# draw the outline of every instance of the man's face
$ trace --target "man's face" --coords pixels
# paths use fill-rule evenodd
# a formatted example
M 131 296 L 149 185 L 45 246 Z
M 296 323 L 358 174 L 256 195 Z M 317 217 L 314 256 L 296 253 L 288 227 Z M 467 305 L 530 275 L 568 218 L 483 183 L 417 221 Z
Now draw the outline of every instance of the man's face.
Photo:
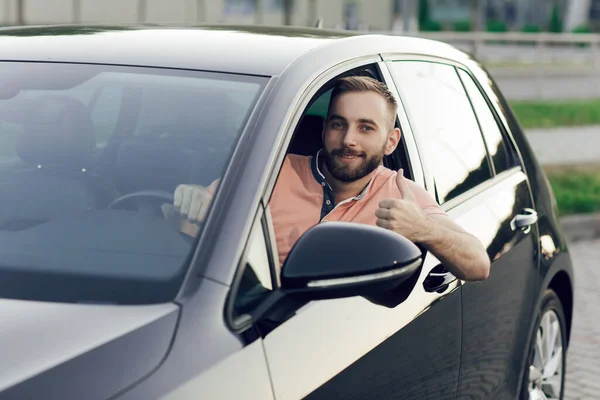
M 351 92 L 340 95 L 331 105 L 323 133 L 324 153 L 324 160 L 326 168 L 334 178 L 343 182 L 350 182 L 361 179 L 369 174 L 381 164 L 384 156 L 392 153 L 396 147 L 400 138 L 400 130 L 392 128 L 393 115 L 385 99 L 375 92 Z

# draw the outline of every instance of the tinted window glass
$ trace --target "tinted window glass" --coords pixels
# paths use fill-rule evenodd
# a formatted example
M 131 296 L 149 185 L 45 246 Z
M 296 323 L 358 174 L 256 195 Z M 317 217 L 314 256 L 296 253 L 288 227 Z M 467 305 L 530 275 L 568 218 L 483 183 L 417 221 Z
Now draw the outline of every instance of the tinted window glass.
M 227 74 L 128 67 L 0 62 L 0 297 L 72 302 L 147 303 L 170 300 L 175 294 L 184 275 L 189 253 L 195 242 L 192 229 L 173 208 L 173 192 L 182 183 L 207 185 L 223 174 L 242 128 L 267 79 Z
M 454 67 L 446 65 L 427 62 L 401 61 L 390 64 L 392 74 L 409 117 L 412 128 L 424 152 L 424 158 L 434 174 L 439 203 L 443 203 L 463 193 L 490 178 L 491 174 L 485 146 L 471 105 Z
M 481 92 L 469 74 L 463 70 L 458 70 L 470 98 L 475 111 L 488 148 L 488 152 L 492 158 L 496 172 L 499 173 L 509 168 L 511 164 L 508 151 L 502 133 L 493 113 Z

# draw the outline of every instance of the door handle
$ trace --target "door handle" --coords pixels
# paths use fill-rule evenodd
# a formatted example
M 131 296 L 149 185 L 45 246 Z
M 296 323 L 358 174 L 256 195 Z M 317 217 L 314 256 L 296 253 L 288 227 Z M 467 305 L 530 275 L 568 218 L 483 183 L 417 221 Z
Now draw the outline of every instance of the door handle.
M 433 292 L 442 293 L 448 289 L 449 285 L 458 279 L 455 276 L 444 268 L 442 264 L 439 264 L 431 270 L 423 282 L 423 286 L 426 292 Z
M 530 208 L 524 208 L 521 214 L 517 214 L 511 221 L 510 226 L 513 231 L 520 229 L 527 233 L 531 230 L 531 226 L 538 222 L 538 215 L 536 211 Z

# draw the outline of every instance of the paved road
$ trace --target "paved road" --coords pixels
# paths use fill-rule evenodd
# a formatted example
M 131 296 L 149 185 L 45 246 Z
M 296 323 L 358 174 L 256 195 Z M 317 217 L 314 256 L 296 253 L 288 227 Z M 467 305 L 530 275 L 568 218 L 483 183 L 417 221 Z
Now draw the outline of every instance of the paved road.
M 543 165 L 585 164 L 585 163 L 600 164 L 600 126 L 588 126 L 586 127 L 560 128 L 546 129 L 530 129 L 526 130 L 526 136 L 537 157 L 538 161 Z
M 526 74 L 520 77 L 512 76 L 514 77 L 495 75 L 492 70 L 491 73 L 503 93 L 508 100 L 528 100 L 541 99 L 545 100 L 558 99 L 581 99 L 600 98 L 600 76 L 549 76 L 538 80 L 535 76 Z
M 489 67 L 491 73 L 508 99 L 519 100 L 542 99 L 571 99 L 600 98 L 600 75 L 597 68 L 593 68 L 593 54 L 590 49 L 573 46 L 567 47 L 549 47 L 539 54 L 534 47 L 514 45 L 495 45 L 487 44 L 480 49 L 478 59 Z M 524 68 L 502 68 L 497 65 L 505 64 L 525 65 L 538 62 L 540 59 L 549 64 L 543 71 L 546 76 L 538 79 L 539 68 L 534 65 Z M 460 48 L 470 51 L 470 46 L 455 43 Z
M 575 268 L 575 299 L 572 337 L 567 359 L 566 400 L 595 400 L 600 399 L 600 324 L 598 318 L 600 314 L 600 267 L 600 239 L 570 243 L 569 248 L 572 255 Z

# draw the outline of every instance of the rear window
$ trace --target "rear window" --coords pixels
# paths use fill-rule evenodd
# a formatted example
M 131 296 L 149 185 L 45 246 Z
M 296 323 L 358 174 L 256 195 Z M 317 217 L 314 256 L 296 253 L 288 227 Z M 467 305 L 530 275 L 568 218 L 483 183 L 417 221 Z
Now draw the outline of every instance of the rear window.
M 0 63 L 0 297 L 48 301 L 140 304 L 167 301 L 173 298 L 186 271 L 186 260 L 196 239 L 179 231 L 177 223 L 167 217 L 175 188 L 184 183 L 207 186 L 222 175 L 247 119 L 268 78 L 218 73 L 145 68 L 44 63 Z

